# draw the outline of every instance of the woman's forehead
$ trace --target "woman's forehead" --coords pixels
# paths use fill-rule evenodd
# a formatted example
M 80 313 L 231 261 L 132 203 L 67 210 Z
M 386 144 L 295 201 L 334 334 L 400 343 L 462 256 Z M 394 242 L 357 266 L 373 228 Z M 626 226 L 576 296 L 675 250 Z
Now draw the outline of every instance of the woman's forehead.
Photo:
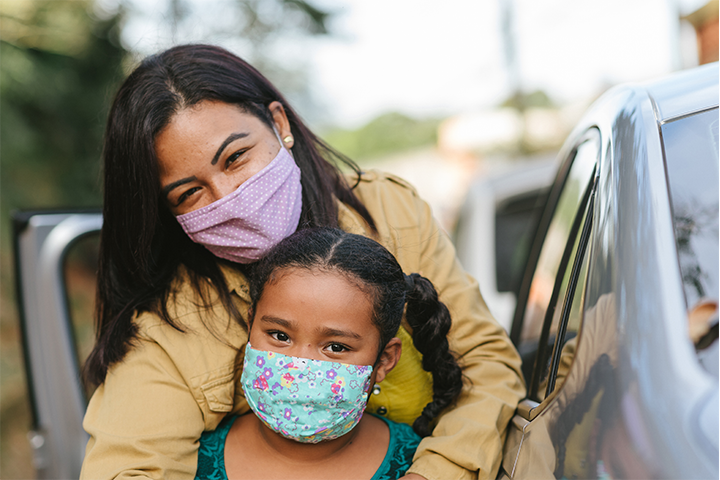
M 162 173 L 169 173 L 182 160 L 195 160 L 200 159 L 211 162 L 220 146 L 230 138 L 255 136 L 259 134 L 266 135 L 274 135 L 264 122 L 236 105 L 215 101 L 203 101 L 191 107 L 185 108 L 175 113 L 166 126 L 155 137 L 155 152 Z
M 170 128 L 178 128 L 195 130 L 205 125 L 209 129 L 212 125 L 238 121 L 263 124 L 258 117 L 239 105 L 224 102 L 216 100 L 204 100 L 197 103 L 177 110 L 170 118 L 167 124 L 160 133 Z M 210 121 L 210 126 L 206 123 Z

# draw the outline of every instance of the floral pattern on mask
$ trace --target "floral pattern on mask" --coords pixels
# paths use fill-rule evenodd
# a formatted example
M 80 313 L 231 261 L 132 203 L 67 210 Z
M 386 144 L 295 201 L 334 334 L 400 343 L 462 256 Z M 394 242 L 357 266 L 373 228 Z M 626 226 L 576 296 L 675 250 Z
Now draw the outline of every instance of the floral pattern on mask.
M 346 364 L 288 356 L 274 352 L 254 350 L 248 342 L 246 349 L 241 382 L 247 400 L 252 410 L 267 427 L 287 438 L 304 443 L 316 443 L 337 438 L 351 431 L 361 418 L 368 400 L 372 366 Z

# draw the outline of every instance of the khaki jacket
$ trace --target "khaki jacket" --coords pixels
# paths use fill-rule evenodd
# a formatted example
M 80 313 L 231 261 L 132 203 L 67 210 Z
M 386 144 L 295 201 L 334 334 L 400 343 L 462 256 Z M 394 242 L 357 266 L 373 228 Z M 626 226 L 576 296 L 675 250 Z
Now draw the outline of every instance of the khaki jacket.
M 135 320 L 140 334 L 123 361 L 110 368 L 106 379 L 90 399 L 83 426 L 90 436 L 81 475 L 82 479 L 132 478 L 194 478 L 201 432 L 214 429 L 226 414 L 249 412 L 234 367 L 238 349 L 248 340 L 245 327 L 230 319 L 218 301 L 210 311 L 199 311 L 196 295 L 180 271 L 167 309 L 184 329 L 184 333 L 170 327 L 153 314 L 140 314 Z M 507 425 L 525 391 L 520 368 L 520 358 L 502 328 L 495 322 L 480 294 L 477 282 L 460 267 L 451 241 L 433 219 L 429 207 L 407 183 L 391 175 L 369 171 L 354 190 L 377 224 L 378 234 L 374 235 L 362 217 L 342 203 L 339 207 L 340 226 L 346 231 L 375 237 L 394 254 L 406 273 L 420 273 L 432 281 L 452 314 L 453 326 L 449 334 L 450 347 L 458 356 L 467 383 L 456 405 L 443 412 L 431 437 L 422 439 L 409 473 L 417 473 L 430 480 L 496 478 Z M 367 407 L 386 406 L 389 418 L 403 418 L 417 408 L 418 398 L 429 399 L 429 382 L 409 382 L 389 376 L 380 384 L 381 392 Z M 230 267 L 222 269 L 244 316 L 249 300 L 246 279 Z M 407 338 L 403 338 L 403 355 L 397 370 L 416 371 L 420 356 Z

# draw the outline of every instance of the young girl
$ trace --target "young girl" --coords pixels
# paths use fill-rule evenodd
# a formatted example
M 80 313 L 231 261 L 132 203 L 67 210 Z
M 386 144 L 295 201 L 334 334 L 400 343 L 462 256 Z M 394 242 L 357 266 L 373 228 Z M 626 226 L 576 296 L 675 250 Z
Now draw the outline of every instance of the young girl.
M 245 396 L 254 414 L 227 417 L 214 432 L 202 434 L 197 478 L 359 479 L 400 478 L 410 466 L 420 438 L 430 434 L 435 416 L 454 401 L 462 389 L 462 371 L 448 348 L 447 333 L 452 325 L 449 313 L 429 280 L 417 274 L 406 276 L 392 254 L 374 240 L 337 229 L 304 229 L 280 242 L 256 267 L 250 281 L 251 304 L 249 340 L 245 348 L 241 382 Z M 374 384 L 380 383 L 400 359 L 401 342 L 396 336 L 406 306 L 415 346 L 423 355 L 423 368 L 432 374 L 434 397 L 411 427 L 377 416 L 363 414 Z

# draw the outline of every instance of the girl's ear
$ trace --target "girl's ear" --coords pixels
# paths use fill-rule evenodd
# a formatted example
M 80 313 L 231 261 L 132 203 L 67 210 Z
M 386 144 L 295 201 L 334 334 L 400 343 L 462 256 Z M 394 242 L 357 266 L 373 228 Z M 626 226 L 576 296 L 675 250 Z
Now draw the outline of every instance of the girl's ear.
M 374 383 L 380 383 L 385 377 L 397 364 L 400 358 L 402 350 L 402 343 L 400 339 L 395 337 L 388 342 L 380 356 L 378 361 L 374 370 L 375 376 Z

